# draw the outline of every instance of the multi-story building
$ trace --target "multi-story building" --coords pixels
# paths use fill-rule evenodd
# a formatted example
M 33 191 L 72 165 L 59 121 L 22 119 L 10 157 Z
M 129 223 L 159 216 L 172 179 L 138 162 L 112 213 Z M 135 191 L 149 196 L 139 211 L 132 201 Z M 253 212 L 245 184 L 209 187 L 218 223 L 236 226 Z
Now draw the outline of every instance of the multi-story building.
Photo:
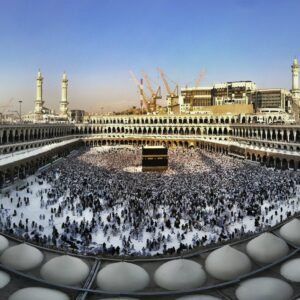
M 271 109 L 274 111 L 288 111 L 289 105 L 290 94 L 287 90 L 283 89 L 259 89 L 255 91 L 254 91 L 251 96 L 251 100 L 254 105 L 255 109 L 260 111 L 266 109 Z
M 177 94 L 169 95 L 166 96 L 167 106 L 167 112 L 170 114 L 175 114 L 180 112 L 179 98 L 178 93 Z
M 231 82 L 215 84 L 213 88 L 212 93 L 213 101 L 214 105 L 235 104 L 250 104 L 251 93 L 256 89 L 256 84 L 251 81 L 234 81 L 236 82 Z
M 213 105 L 212 92 L 212 87 L 187 87 L 181 89 L 181 94 L 179 98 L 180 108 L 180 112 L 184 113 L 185 112 L 196 111 L 201 110 L 201 107 L 206 106 L 211 106 Z
M 70 121 L 73 122 L 78 123 L 82 123 L 84 121 L 85 111 L 83 110 L 76 109 L 74 110 L 70 110 Z
M 184 113 L 189 112 L 198 111 L 202 111 L 206 109 L 204 107 L 216 105 L 235 104 L 251 104 L 251 93 L 256 90 L 256 85 L 251 81 L 237 81 L 235 82 L 231 82 L 215 84 L 213 87 L 196 87 L 182 88 L 180 98 L 180 112 Z

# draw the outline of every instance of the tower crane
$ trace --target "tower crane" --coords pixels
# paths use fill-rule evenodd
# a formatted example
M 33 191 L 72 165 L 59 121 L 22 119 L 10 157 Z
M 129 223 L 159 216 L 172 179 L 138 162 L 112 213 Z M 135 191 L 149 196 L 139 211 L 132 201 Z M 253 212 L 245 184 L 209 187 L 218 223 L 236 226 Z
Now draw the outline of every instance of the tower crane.
M 130 74 L 133 81 L 136 85 L 137 86 L 140 98 L 141 111 L 142 109 L 142 112 L 144 107 L 148 113 L 149 110 L 150 102 L 151 102 L 146 96 L 144 91 L 143 84 L 143 79 L 140 80 L 140 82 L 132 71 L 130 71 Z
M 178 85 L 176 85 L 175 89 L 172 91 L 169 85 L 167 79 L 166 81 L 166 76 L 163 70 L 159 67 L 157 67 L 157 69 L 161 77 L 167 91 L 169 96 L 172 97 L 178 97 Z
M 6 103 L 8 104 L 2 105 L 0 107 L 0 121 L 2 120 L 9 111 L 10 107 L 11 109 L 13 98 L 9 98 L 11 99 Z
M 147 87 L 151 94 L 151 99 L 150 106 L 149 108 L 150 112 L 156 112 L 157 108 L 157 100 L 162 98 L 161 93 L 161 87 L 159 86 L 156 91 L 154 90 L 152 86 L 149 78 L 147 74 L 143 71 L 142 70 L 142 74 L 146 82 Z
M 204 78 L 206 73 L 205 69 L 202 69 L 199 74 L 196 80 L 195 81 L 195 87 L 199 87 L 200 85 L 200 84 Z
M 178 103 L 178 85 L 176 84 L 175 88 L 173 91 L 170 87 L 166 78 L 166 76 L 164 72 L 161 68 L 158 67 L 157 69 L 161 77 L 166 89 L 168 94 L 167 95 L 166 97 L 167 103 L 168 112 L 174 111 L 173 110 Z
M 9 98 L 11 99 L 6 103 L 8 104 L 2 105 L 0 107 L 0 112 L 3 116 L 9 109 L 10 107 L 11 109 L 13 98 Z

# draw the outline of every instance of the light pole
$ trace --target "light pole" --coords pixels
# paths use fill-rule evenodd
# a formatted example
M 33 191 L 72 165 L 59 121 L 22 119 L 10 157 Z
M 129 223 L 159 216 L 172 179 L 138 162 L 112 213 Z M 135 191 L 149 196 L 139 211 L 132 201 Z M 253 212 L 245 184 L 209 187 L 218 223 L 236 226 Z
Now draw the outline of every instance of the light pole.
M 103 119 L 104 121 L 103 114 L 103 107 L 101 107 L 101 122 L 103 125 Z
M 21 108 L 22 100 L 17 101 L 19 102 L 19 113 L 20 123 L 22 121 Z

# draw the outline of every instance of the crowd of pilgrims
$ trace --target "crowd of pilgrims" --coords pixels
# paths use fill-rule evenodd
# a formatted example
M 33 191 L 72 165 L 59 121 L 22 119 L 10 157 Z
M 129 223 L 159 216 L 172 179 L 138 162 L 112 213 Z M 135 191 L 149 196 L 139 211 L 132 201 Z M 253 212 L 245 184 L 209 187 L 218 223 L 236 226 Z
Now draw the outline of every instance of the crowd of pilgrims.
M 240 237 L 253 232 L 261 231 L 289 217 L 297 210 L 300 199 L 296 192 L 300 177 L 297 172 L 268 169 L 257 164 L 223 155 L 198 149 L 169 149 L 169 170 L 163 173 L 145 173 L 123 171 L 130 167 L 135 167 L 141 165 L 141 148 L 132 148 L 103 147 L 85 150 L 64 159 L 59 163 L 42 172 L 15 193 L 7 191 L 1 203 L 1 213 L 0 226 L 3 231 L 29 239 L 44 246 L 53 247 L 88 253 L 118 255 L 151 255 L 159 253 L 169 254 L 178 253 L 214 242 L 221 242 Z M 38 201 L 42 212 L 36 221 L 32 221 L 29 215 L 25 216 L 22 207 L 31 205 L 32 201 Z M 10 200 L 14 205 L 13 214 L 5 213 L 5 202 Z M 35 193 L 31 192 L 33 184 L 41 186 Z M 295 198 L 284 210 L 288 199 Z M 20 190 L 25 191 L 25 196 L 19 196 Z M 45 188 L 44 183 L 50 184 Z

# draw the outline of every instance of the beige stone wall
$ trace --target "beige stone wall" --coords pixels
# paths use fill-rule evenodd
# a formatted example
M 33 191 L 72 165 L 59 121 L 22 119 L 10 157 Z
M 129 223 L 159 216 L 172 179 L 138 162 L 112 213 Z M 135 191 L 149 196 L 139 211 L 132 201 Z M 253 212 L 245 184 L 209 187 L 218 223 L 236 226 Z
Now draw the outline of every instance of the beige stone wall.
M 254 113 L 253 105 L 251 104 L 225 104 L 227 105 L 223 105 L 203 106 L 198 106 L 193 108 L 194 111 L 209 111 L 213 113 L 214 114 L 224 114 L 228 113 L 237 114 L 250 114 Z

